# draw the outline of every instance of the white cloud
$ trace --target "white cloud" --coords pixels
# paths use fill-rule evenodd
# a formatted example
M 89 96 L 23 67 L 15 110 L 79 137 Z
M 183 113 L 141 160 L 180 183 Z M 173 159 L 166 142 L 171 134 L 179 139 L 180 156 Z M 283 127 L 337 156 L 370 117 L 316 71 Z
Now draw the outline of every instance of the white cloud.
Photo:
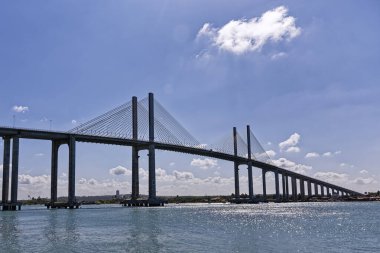
M 77 124 L 77 121 L 73 119 L 71 122 L 73 124 Z
M 18 106 L 17 105 L 13 106 L 12 110 L 18 113 L 24 113 L 28 111 L 29 111 L 29 107 L 27 106 L 20 106 L 22 105 Z
M 173 174 L 177 180 L 189 180 L 194 178 L 194 177 L 193 173 L 189 172 L 180 172 L 176 170 L 175 171 L 174 169 Z
M 314 152 L 309 152 L 311 153 L 307 153 L 305 156 L 305 158 L 308 158 L 306 159 L 311 158 L 315 158 L 320 156 L 318 153 Z
M 298 147 L 289 147 L 286 151 L 286 152 L 291 153 L 299 153 L 300 152 L 300 148 Z
M 33 176 L 25 174 L 21 174 L 18 176 L 18 180 L 19 184 L 31 184 L 35 185 L 42 184 L 46 184 L 50 182 L 50 176 L 46 175 L 37 176 Z
M 325 154 L 324 152 L 322 156 L 325 157 L 329 157 L 333 156 L 333 153 L 331 152 L 325 152 Z
M 286 150 L 286 151 L 290 149 L 288 148 L 295 147 L 299 142 L 301 137 L 298 133 L 294 133 L 286 140 L 280 143 L 279 142 L 279 147 L 281 151 Z
M 220 28 L 213 28 L 211 24 L 207 23 L 200 29 L 197 36 L 198 38 L 203 37 L 210 38 L 214 45 L 220 49 L 239 55 L 251 51 L 260 51 L 264 45 L 270 41 L 275 42 L 279 42 L 285 40 L 289 41 L 301 34 L 301 29 L 295 25 L 295 18 L 291 16 L 288 16 L 288 9 L 283 5 L 262 14 L 261 18 L 253 18 L 248 20 L 244 19 L 238 20 L 232 20 Z
M 274 158 L 276 156 L 276 152 L 272 150 L 268 150 L 267 152 L 266 150 L 267 155 L 271 158 Z
M 360 171 L 360 174 L 367 174 L 368 172 L 368 171 L 364 169 Z
M 348 164 L 345 163 L 340 163 L 340 167 L 344 167 Z
M 174 166 L 175 164 L 175 162 L 171 162 L 170 161 L 169 166 Z
M 267 146 L 268 144 L 269 146 L 273 144 L 271 142 L 267 142 Z
M 161 168 L 158 168 L 154 171 L 156 172 L 156 176 L 159 177 L 165 177 L 167 174 L 165 170 Z
M 88 184 L 93 185 L 99 184 L 98 183 L 98 181 L 92 178 L 93 179 L 88 180 Z
M 284 52 L 278 52 L 280 53 L 276 53 L 271 56 L 271 59 L 274 60 L 275 60 L 286 57 L 288 55 Z
M 274 165 L 292 171 L 302 174 L 306 174 L 307 172 L 308 171 L 312 169 L 312 167 L 307 165 L 302 164 L 298 164 L 285 158 L 281 158 L 277 160 L 273 160 Z
M 43 153 L 38 153 L 34 154 L 35 156 L 40 157 L 46 155 Z
M 193 166 L 198 167 L 202 169 L 207 169 L 212 168 L 217 166 L 217 160 L 208 158 L 203 159 L 199 158 L 195 158 L 191 161 L 190 165 Z
M 334 183 L 337 182 L 347 181 L 348 177 L 348 175 L 343 173 L 329 172 L 318 172 L 314 174 L 314 176 L 315 178 Z
M 321 155 L 324 157 L 332 157 L 336 155 L 338 155 L 342 153 L 341 151 L 336 151 L 334 152 L 326 152 Z
M 131 170 L 119 165 L 119 166 L 110 169 L 109 172 L 112 175 L 131 175 L 132 171 Z
M 376 184 L 377 182 L 374 178 L 370 177 L 368 178 L 364 178 L 361 177 L 357 178 L 351 181 L 356 184 L 361 185 Z

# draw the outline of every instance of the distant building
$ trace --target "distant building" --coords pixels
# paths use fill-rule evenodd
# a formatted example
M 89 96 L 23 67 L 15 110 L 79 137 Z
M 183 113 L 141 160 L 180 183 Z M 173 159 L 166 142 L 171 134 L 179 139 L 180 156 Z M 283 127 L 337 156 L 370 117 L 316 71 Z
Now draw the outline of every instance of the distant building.
M 116 190 L 116 198 L 119 199 L 120 195 L 120 194 L 119 190 Z

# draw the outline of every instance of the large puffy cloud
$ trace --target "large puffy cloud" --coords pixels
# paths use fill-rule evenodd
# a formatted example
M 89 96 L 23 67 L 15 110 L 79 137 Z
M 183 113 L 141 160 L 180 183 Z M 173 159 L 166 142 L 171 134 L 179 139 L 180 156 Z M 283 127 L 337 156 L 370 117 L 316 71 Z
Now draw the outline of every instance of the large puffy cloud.
M 296 146 L 299 142 L 301 137 L 298 133 L 294 133 L 286 140 L 280 143 L 279 142 L 279 147 L 281 151 L 292 152 L 300 152 L 300 148 Z
M 110 169 L 109 172 L 112 175 L 131 175 L 131 170 L 119 165 L 119 166 Z
M 285 158 L 279 158 L 281 159 L 273 160 L 274 165 L 292 171 L 297 172 L 295 173 L 305 174 L 312 169 L 312 167 L 307 165 L 302 164 L 298 164 Z
M 220 49 L 239 55 L 251 51 L 260 51 L 264 45 L 270 41 L 275 42 L 279 42 L 285 40 L 289 41 L 301 34 L 301 29 L 296 26 L 294 17 L 288 15 L 288 9 L 283 5 L 262 14 L 260 18 L 256 17 L 248 20 L 244 19 L 238 20 L 232 20 L 220 28 L 213 28 L 211 24 L 207 23 L 199 30 L 197 37 L 205 37 L 210 38 L 214 45 Z
M 203 159 L 199 158 L 196 158 L 192 160 L 190 164 L 193 166 L 198 167 L 202 169 L 207 169 L 212 168 L 217 166 L 217 160 L 208 158 Z

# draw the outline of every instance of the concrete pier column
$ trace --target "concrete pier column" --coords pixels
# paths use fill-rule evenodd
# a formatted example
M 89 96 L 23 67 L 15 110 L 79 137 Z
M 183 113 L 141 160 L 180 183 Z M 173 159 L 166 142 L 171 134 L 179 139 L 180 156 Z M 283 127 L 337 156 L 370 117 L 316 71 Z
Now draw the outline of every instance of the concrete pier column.
M 149 101 L 148 99 L 149 107 L 149 143 L 150 141 L 149 148 L 149 155 L 148 153 L 149 159 L 149 199 L 153 201 L 156 197 L 156 184 L 155 163 L 155 150 L 154 139 L 155 141 L 154 132 L 154 100 L 153 93 L 149 93 Z
M 138 199 L 139 195 L 139 160 L 138 149 L 136 146 L 132 146 L 132 194 L 131 198 L 134 200 Z M 133 96 L 132 99 L 132 136 L 133 140 L 137 140 L 138 138 L 138 128 L 137 101 L 137 97 Z
M 296 182 L 297 182 L 295 177 L 293 177 L 291 178 L 292 184 L 292 193 L 293 201 L 297 201 L 298 200 L 297 191 L 297 186 Z
M 58 172 L 58 154 L 60 143 L 56 141 L 53 140 L 52 143 L 51 163 L 51 195 L 50 202 L 52 203 L 57 202 L 57 192 Z
M 321 185 L 321 195 L 323 198 L 324 194 L 324 185 Z
M 279 175 L 277 171 L 275 171 L 275 186 L 276 202 L 280 202 L 280 197 L 279 182 Z
M 10 163 L 10 138 L 8 137 L 3 137 L 4 141 L 4 145 L 3 160 L 3 176 L 2 181 L 3 179 L 2 186 L 2 203 L 6 203 L 8 202 L 9 194 L 9 183 Z
M 325 187 L 327 188 L 327 196 L 330 196 L 330 188 L 329 187 Z
M 68 144 L 69 148 L 69 161 L 68 180 L 68 203 L 70 208 L 73 208 L 75 203 L 76 203 L 75 194 L 75 174 L 76 146 L 76 142 L 74 137 L 70 135 Z
M 305 193 L 304 180 L 302 179 L 300 179 L 300 186 L 301 200 L 304 201 L 305 199 Z
M 286 176 L 282 173 L 282 200 L 285 201 L 286 201 L 286 187 L 285 180 Z
M 312 191 L 311 182 L 309 179 L 307 182 L 308 196 L 309 197 L 313 196 L 312 195 Z
M 286 200 L 289 201 L 289 179 L 287 174 L 285 177 L 286 180 L 285 181 L 286 195 Z
M 252 199 L 254 198 L 253 191 L 253 179 L 252 170 L 251 153 L 251 146 L 250 131 L 250 127 L 251 126 L 247 125 L 247 142 L 248 160 L 249 160 L 248 165 L 248 184 L 249 194 L 249 198 Z
M 267 196 L 266 191 L 266 179 L 265 174 L 266 176 L 266 170 L 263 170 L 262 168 L 262 178 L 263 194 L 263 198 L 265 201 Z
M 239 199 L 240 198 L 239 175 L 239 165 L 235 160 L 234 163 L 234 172 L 235 190 L 235 198 Z M 233 130 L 233 134 L 234 152 L 234 156 L 237 157 L 237 134 L 236 127 L 234 127 Z
M 318 196 L 318 184 L 316 183 L 314 183 L 314 195 L 317 196 Z
M 13 137 L 12 154 L 12 166 L 11 185 L 11 203 L 17 203 L 18 187 L 18 176 L 19 156 L 19 137 L 15 136 L 17 137 Z

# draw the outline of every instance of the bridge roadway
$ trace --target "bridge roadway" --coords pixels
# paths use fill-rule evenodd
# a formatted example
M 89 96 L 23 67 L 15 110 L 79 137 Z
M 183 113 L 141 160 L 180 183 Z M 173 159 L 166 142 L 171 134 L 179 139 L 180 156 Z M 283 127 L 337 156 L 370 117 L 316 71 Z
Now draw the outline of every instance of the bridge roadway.
M 316 179 L 281 168 L 274 165 L 251 159 L 231 154 L 224 153 L 208 149 L 192 147 L 156 142 L 133 139 L 129 139 L 101 136 L 50 131 L 18 128 L 0 127 L 0 134 L 4 139 L 17 137 L 27 139 L 48 140 L 60 144 L 69 144 L 71 139 L 75 142 L 83 142 L 115 145 L 128 146 L 134 147 L 138 150 L 146 150 L 153 145 L 155 149 L 177 152 L 214 158 L 234 162 L 236 166 L 243 165 L 252 166 L 263 170 L 263 194 L 266 198 L 266 191 L 265 172 L 274 172 L 276 185 L 276 198 L 279 202 L 279 183 L 278 174 L 283 175 L 283 197 L 289 194 L 288 186 L 288 177 L 292 178 L 292 191 L 297 192 L 297 178 L 301 183 L 301 195 L 305 196 L 305 190 L 302 186 L 306 180 L 308 183 L 308 195 L 311 196 L 311 183 L 314 184 L 315 194 L 318 194 L 318 184 L 321 188 L 321 195 L 324 196 L 324 186 L 327 190 L 327 194 L 329 194 L 329 189 L 336 192 L 347 195 L 360 195 L 362 194 L 349 189 Z M 15 184 L 12 188 L 17 192 L 17 179 L 12 179 L 12 185 Z M 3 196 L 3 208 L 8 202 L 7 196 Z M 17 203 L 17 197 L 13 197 L 12 203 Z M 56 192 L 52 192 L 52 198 L 56 198 Z M 75 168 L 73 178 L 75 182 Z M 3 185 L 3 193 L 4 187 L 8 187 Z M 237 193 L 240 192 L 236 188 Z M 52 187 L 55 187 L 53 182 Z M 72 192 L 70 194 L 76 194 Z M 240 182 L 235 182 L 235 184 Z

